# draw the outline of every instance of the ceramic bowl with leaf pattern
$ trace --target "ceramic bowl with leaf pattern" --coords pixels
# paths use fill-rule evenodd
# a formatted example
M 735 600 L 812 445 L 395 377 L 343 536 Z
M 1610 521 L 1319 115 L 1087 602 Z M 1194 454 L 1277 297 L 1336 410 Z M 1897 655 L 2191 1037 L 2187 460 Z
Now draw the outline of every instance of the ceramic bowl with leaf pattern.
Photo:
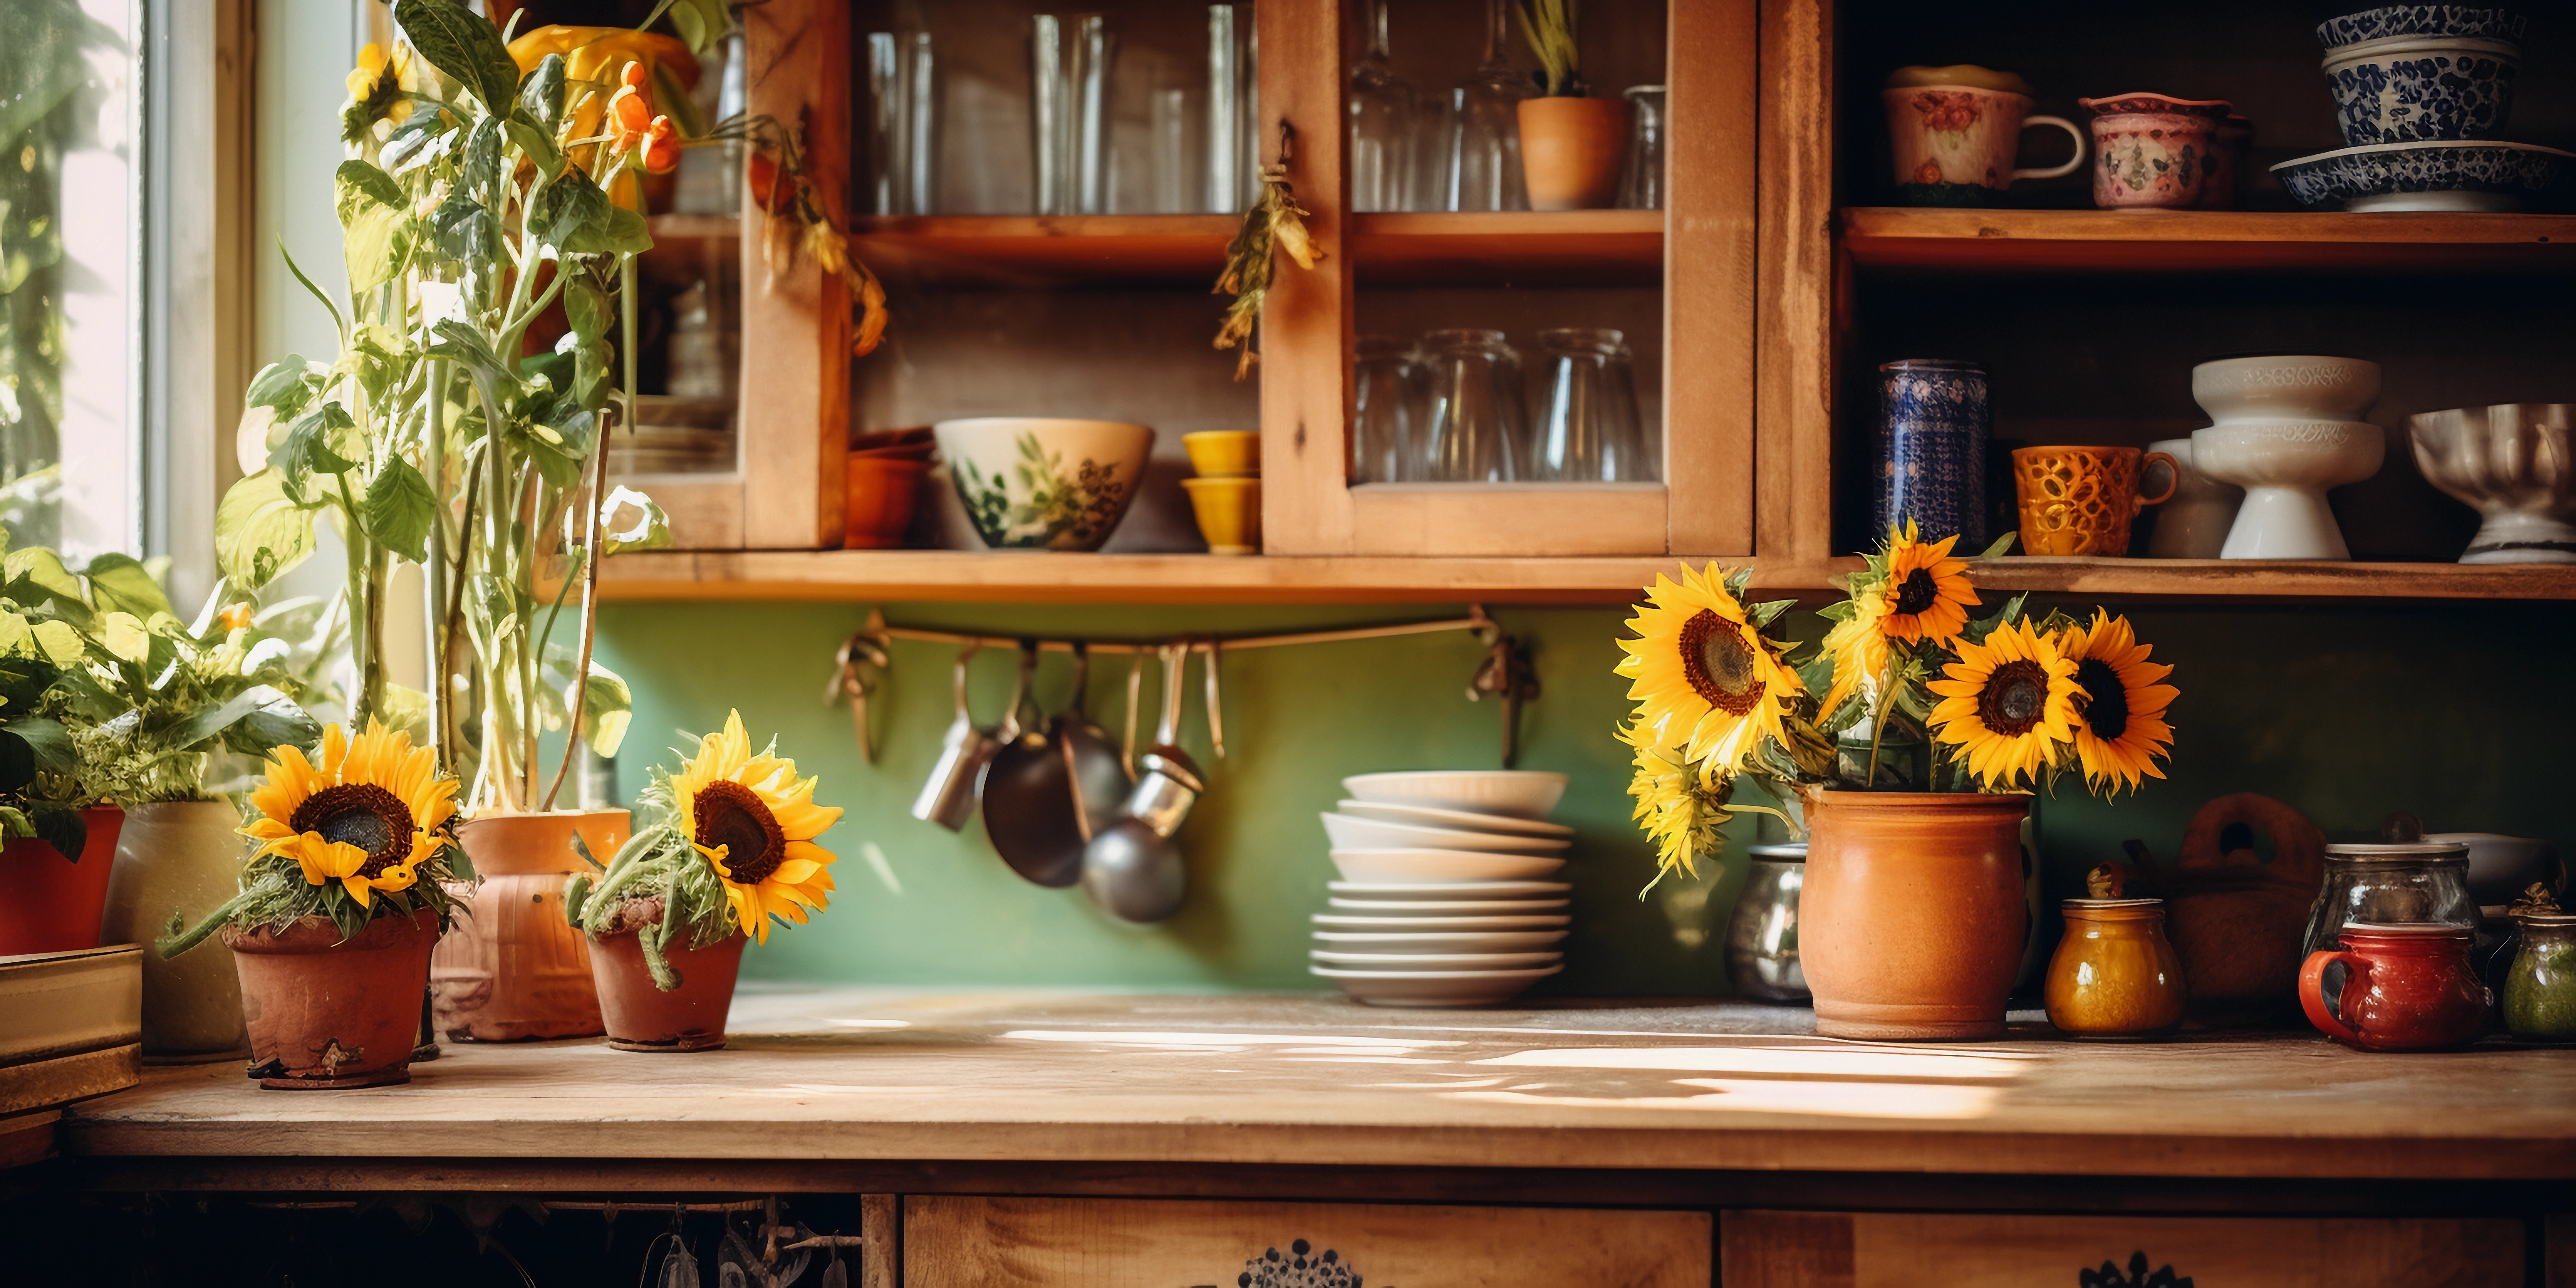
M 1108 539 L 1132 503 L 1156 435 L 1150 427 L 1122 422 L 1048 418 L 988 417 L 939 422 L 933 430 L 958 498 L 985 544 L 994 549 L 1094 551 Z

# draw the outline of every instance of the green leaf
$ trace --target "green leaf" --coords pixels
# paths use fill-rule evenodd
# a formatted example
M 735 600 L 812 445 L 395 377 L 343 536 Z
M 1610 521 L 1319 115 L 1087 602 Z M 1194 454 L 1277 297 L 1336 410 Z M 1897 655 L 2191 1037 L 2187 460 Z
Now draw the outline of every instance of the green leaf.
M 539 173 L 551 173 L 563 169 L 563 158 L 551 134 L 517 115 L 503 122 L 503 131 Z
M 545 132 L 549 140 L 561 126 L 566 92 L 567 61 L 558 53 L 550 53 L 520 81 L 517 94 L 518 109 L 528 122 Z
M 604 758 L 615 756 L 631 722 L 632 694 L 625 680 L 593 661 L 579 697 L 585 720 L 586 738 L 594 753 Z M 566 694 L 567 705 L 573 700 L 573 695 Z
M 295 278 L 326 310 L 333 320 L 335 333 L 345 336 L 347 328 L 337 307 L 303 271 L 286 249 L 281 234 L 278 241 L 281 256 Z
M 453 319 L 445 319 L 436 324 L 435 332 L 441 339 L 427 350 L 431 355 L 461 361 L 482 375 L 504 378 L 513 388 L 517 383 L 517 374 L 499 359 L 483 336 L 469 324 Z
M 605 193 L 579 168 L 564 171 L 531 195 L 529 216 L 545 242 L 567 253 L 596 253 L 590 246 L 604 235 L 612 206 Z
M 0 729 L 0 794 L 13 796 L 33 783 L 39 761 L 39 757 L 27 738 L 9 729 Z M 12 828 L 11 835 L 29 834 Z
M 77 769 L 77 756 L 68 730 L 59 721 L 35 716 L 21 716 L 0 728 L 31 756 L 33 766 L 47 773 L 68 776 Z M 24 787 L 27 780 L 21 777 L 12 785 L 7 758 L 16 752 L 12 749 L 0 750 L 0 792 L 14 792 Z M 0 739 L 0 748 L 8 748 L 9 739 Z
M 401 269 L 408 255 L 409 238 L 404 235 L 408 201 L 399 184 L 377 167 L 362 160 L 344 161 L 335 173 L 335 207 L 344 232 L 344 254 L 353 293 L 360 293 L 392 279 Z
M 451 0 L 396 0 L 394 19 L 420 54 L 451 80 L 472 91 L 494 117 L 506 114 L 520 78 L 517 67 L 493 23 Z
M 53 550 L 42 547 L 26 547 L 8 552 L 0 568 L 5 568 L 6 580 L 5 598 L 14 603 L 31 608 L 49 605 L 75 622 L 88 622 L 92 609 L 82 584 Z
M 1767 627 L 1782 614 L 1795 606 L 1797 601 L 1793 599 L 1759 603 L 1749 606 L 1748 614 L 1757 630 Z
M 488 212 L 468 191 L 460 188 L 449 196 L 433 213 L 430 220 L 440 253 L 458 260 L 497 258 L 501 250 L 495 224 Z
M 618 486 L 603 500 L 601 509 L 602 555 L 612 555 L 628 551 L 667 548 L 673 543 L 666 513 L 647 496 L 630 488 Z
M 345 449 L 364 455 L 364 440 L 355 438 L 355 422 L 337 400 L 323 403 L 295 421 L 283 442 L 269 454 L 270 466 L 296 476 L 309 473 L 340 474 L 356 468 L 357 462 L 340 454 Z
M 37 837 L 49 843 L 67 860 L 78 864 L 86 848 L 87 827 L 80 811 L 73 809 L 39 809 L 32 812 L 32 824 Z
M 377 544 L 414 563 L 426 563 L 427 543 L 437 504 L 433 491 L 420 471 L 400 456 L 393 456 L 377 471 L 360 504 L 361 527 Z
M 1977 558 L 1988 559 L 2000 557 L 2008 553 L 2017 539 L 2018 535 L 2017 531 L 2007 531 L 1987 547 Z
M 654 85 L 654 103 L 665 111 L 683 138 L 696 139 L 704 137 L 708 131 L 708 126 L 697 105 L 696 98 L 680 80 L 669 62 L 657 61 L 652 70 Z
M 571 331 L 587 342 L 602 339 L 614 324 L 614 315 L 607 293 L 586 274 L 566 270 L 568 274 L 561 296 Z
M 728 17 L 724 0 L 677 0 L 671 6 L 667 15 L 682 39 L 694 53 L 704 53 L 723 37 L 728 27 Z
M 31 632 L 38 647 L 47 660 L 59 667 L 73 667 L 88 657 L 88 650 L 79 630 L 69 622 L 60 620 L 46 620 L 34 623 Z M 75 670 L 67 679 L 81 679 L 83 674 Z
M 310 362 L 300 355 L 291 353 L 282 360 L 264 367 L 253 380 L 245 395 L 245 407 L 270 407 L 282 417 L 292 417 L 304 411 L 324 383 L 322 378 L 313 373 Z
M 239 480 L 227 492 L 216 513 L 216 552 L 222 573 L 247 589 L 257 590 L 310 556 L 315 546 L 314 507 L 300 505 L 288 495 L 284 473 L 273 467 Z
M 94 607 L 102 611 L 121 610 L 149 620 L 154 614 L 174 614 L 173 609 L 165 593 L 142 563 L 126 555 L 111 552 L 93 558 L 85 571 Z

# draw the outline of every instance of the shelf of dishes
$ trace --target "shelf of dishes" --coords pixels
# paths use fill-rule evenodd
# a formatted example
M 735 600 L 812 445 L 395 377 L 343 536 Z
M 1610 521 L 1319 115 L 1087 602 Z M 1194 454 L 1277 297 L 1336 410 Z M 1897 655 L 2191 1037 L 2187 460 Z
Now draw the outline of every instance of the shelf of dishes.
M 1853 206 L 1838 214 L 1839 241 L 1860 269 L 1972 270 L 1982 272 L 2304 270 L 2423 270 L 2576 273 L 2576 216 L 2478 213 L 2170 212 L 2151 220 L 2116 211 L 1991 210 Z

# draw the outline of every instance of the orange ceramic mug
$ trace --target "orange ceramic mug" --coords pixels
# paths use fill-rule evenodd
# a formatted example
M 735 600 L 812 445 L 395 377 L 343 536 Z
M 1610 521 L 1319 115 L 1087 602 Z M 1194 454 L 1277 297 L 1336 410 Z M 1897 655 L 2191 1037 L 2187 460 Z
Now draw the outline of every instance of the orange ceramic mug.
M 2131 522 L 2142 509 L 2172 497 L 2180 469 L 2170 454 L 2116 446 L 2042 446 L 2019 449 L 2012 453 L 2019 511 L 2019 532 L 2024 554 L 2067 556 L 2083 555 L 2124 556 L 2128 549 Z M 2145 464 L 2160 461 L 2167 465 L 2167 487 L 2155 496 L 2140 496 L 2138 486 Z

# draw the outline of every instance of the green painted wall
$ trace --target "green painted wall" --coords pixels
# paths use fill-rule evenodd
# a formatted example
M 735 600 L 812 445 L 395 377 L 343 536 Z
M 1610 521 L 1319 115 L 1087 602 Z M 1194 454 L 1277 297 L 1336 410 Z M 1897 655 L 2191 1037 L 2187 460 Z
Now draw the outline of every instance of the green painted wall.
M 835 647 L 863 615 L 840 605 L 610 605 L 601 610 L 603 658 L 635 685 L 639 707 L 620 773 L 630 796 L 649 757 L 738 707 L 753 729 L 823 778 L 818 799 L 849 811 L 824 842 L 840 854 L 840 895 L 829 914 L 752 952 L 751 977 L 872 983 L 1104 985 L 1223 990 L 1308 987 L 1305 935 L 1332 876 L 1317 812 L 1333 807 L 1341 775 L 1381 769 L 1491 767 L 1497 751 L 1497 711 L 1462 697 L 1478 651 L 1464 634 L 1240 652 L 1224 666 L 1227 759 L 1184 832 L 1193 891 L 1185 913 L 1158 929 L 1123 928 L 1095 914 L 1077 891 L 1041 890 L 1015 877 L 973 826 L 958 836 L 907 816 L 949 718 L 948 648 L 899 643 L 875 767 L 860 761 L 847 712 L 818 703 Z M 2051 900 L 2131 836 L 2171 857 L 2191 812 L 2213 795 L 2262 790 L 2303 808 L 2331 835 L 2362 839 L 2387 810 L 2414 810 L 2435 828 L 2495 830 L 2576 839 L 2576 796 L 2565 788 L 2576 699 L 2562 667 L 2576 606 L 2478 603 L 2443 607 L 2248 612 L 2144 607 L 2130 614 L 2182 687 L 2174 777 L 2112 805 L 2075 797 L 2042 803 Z M 1545 694 L 1524 713 L 1522 766 L 1573 775 L 1559 819 L 1578 828 L 1568 969 L 1543 991 L 1595 995 L 1723 992 L 1722 929 L 1742 873 L 1740 856 L 1701 882 L 1669 882 L 1639 902 L 1652 860 L 1628 818 L 1624 748 L 1610 737 L 1625 687 L 1611 674 L 1620 611 L 1506 609 L 1496 615 L 1531 646 Z M 1455 608 L 1046 608 L 915 604 L 888 610 L 899 624 L 1011 634 L 1138 636 L 1251 632 L 1449 615 Z M 1123 706 L 1123 664 L 1111 659 L 1093 679 L 1090 711 L 1113 730 Z M 990 653 L 977 664 L 976 711 L 990 719 L 1007 691 L 1009 662 Z M 1183 741 L 1206 764 L 1206 728 L 1193 701 Z M 1040 694 L 1055 702 L 1070 662 L 1058 656 L 1041 675 Z M 862 850 L 883 854 L 882 878 Z

